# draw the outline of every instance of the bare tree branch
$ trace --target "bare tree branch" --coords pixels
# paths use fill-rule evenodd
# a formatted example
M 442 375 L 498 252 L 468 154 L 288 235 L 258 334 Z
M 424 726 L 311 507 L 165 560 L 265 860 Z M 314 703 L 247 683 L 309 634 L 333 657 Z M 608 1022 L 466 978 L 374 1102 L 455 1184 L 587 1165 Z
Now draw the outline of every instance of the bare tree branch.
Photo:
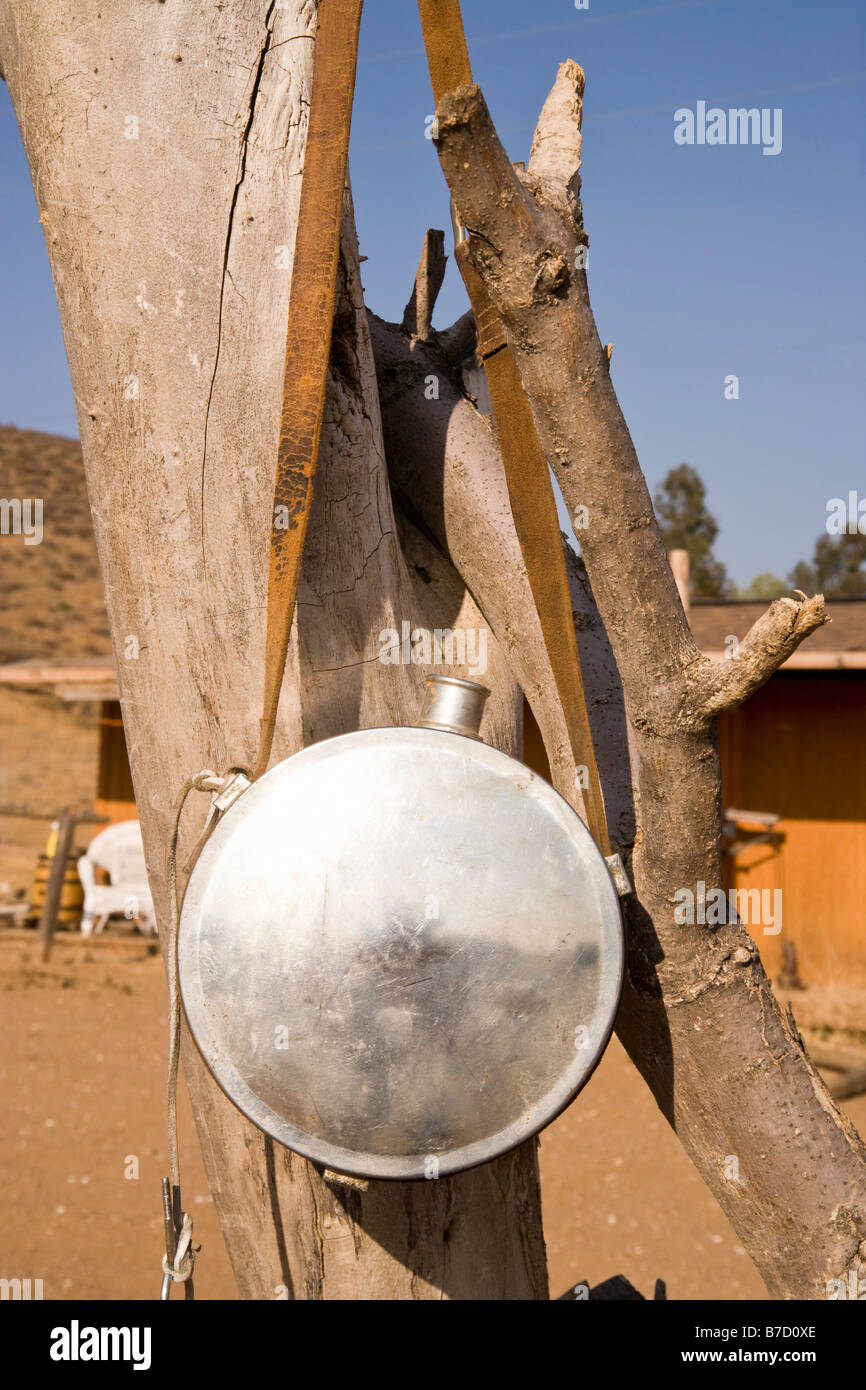
M 802 593 L 800 602 L 784 597 L 773 602 L 768 610 L 756 621 L 730 658 L 722 662 L 705 661 L 690 678 L 691 691 L 688 709 L 700 718 L 709 719 L 742 703 L 762 685 L 787 659 L 807 636 L 829 621 L 825 611 L 823 594 L 808 598 Z
M 690 708 L 688 675 L 700 658 L 680 601 L 646 484 L 610 377 L 611 348 L 601 344 L 591 309 L 581 251 L 586 245 L 580 200 L 581 122 L 584 75 L 576 62 L 563 63 L 538 121 L 528 172 L 514 168 L 501 144 L 477 85 L 445 95 L 438 111 L 438 150 L 460 216 L 470 230 L 469 253 L 500 313 L 533 407 L 538 430 L 572 515 L 578 518 L 581 547 L 618 662 L 639 642 L 645 662 L 631 684 L 630 699 L 634 722 L 661 735 L 679 724 Z M 756 631 L 747 653 L 751 676 L 765 679 L 818 624 L 796 623 L 781 647 L 775 637 L 778 618 Z M 630 593 L 635 601 L 626 618 L 623 612 L 622 592 Z M 757 645 L 763 639 L 770 645 L 759 659 Z
M 479 89 L 471 86 L 447 95 L 440 104 L 438 145 L 442 165 L 461 217 L 470 232 L 469 254 L 501 316 L 533 408 L 539 435 L 553 466 L 570 512 L 581 517 L 579 537 L 597 600 L 619 663 L 627 646 L 640 641 L 646 676 L 632 690 L 632 701 L 641 705 L 634 717 L 658 730 L 674 723 L 683 670 L 699 656 L 680 603 L 648 491 L 609 376 L 609 364 L 593 320 L 582 271 L 574 268 L 579 241 L 574 188 L 567 194 L 547 175 L 544 180 L 516 173 L 500 143 Z M 620 599 L 625 590 L 637 602 L 625 621 Z M 659 687 L 674 698 L 659 703 Z M 567 220 L 561 213 L 564 200 L 570 209 Z M 555 206 L 541 194 L 556 194 Z M 547 169 L 557 164 L 552 150 Z
M 402 328 L 411 336 L 425 341 L 430 335 L 434 306 L 444 279 L 447 261 L 444 251 L 444 231 L 428 229 L 425 234 L 424 244 L 411 297 L 404 312 Z
M 260 707 L 270 526 L 290 278 L 273 248 L 293 239 L 299 192 L 315 43 L 294 41 L 314 31 L 317 8 L 306 0 L 224 6 L 216 24 L 213 5 L 101 5 L 101 0 L 76 0 L 74 28 L 51 0 L 0 0 L 0 55 L 25 142 L 57 290 L 75 396 L 81 404 L 82 448 L 113 633 L 126 734 L 153 895 L 161 921 L 167 917 L 166 851 L 179 782 L 194 769 L 246 761 L 255 744 Z M 214 1199 L 243 1297 L 267 1299 L 280 1287 L 293 1299 L 547 1298 L 535 1141 L 466 1174 L 423 1183 L 376 1183 L 350 1192 L 324 1180 L 321 1169 L 269 1140 L 218 1089 L 187 1035 L 184 1065 Z M 290 660 L 282 693 L 275 756 L 287 756 L 305 743 L 354 729 L 412 723 L 417 716 L 423 669 L 377 660 L 378 633 L 416 615 L 420 607 L 391 506 L 351 206 L 347 200 L 327 408 Z M 493 736 L 511 750 L 516 743 L 516 689 L 492 652 Z M 431 621 L 446 627 L 456 615 L 433 579 L 425 594 Z M 204 803 L 189 809 L 181 854 L 205 818 Z M 141 635 L 140 659 L 123 660 L 124 633 Z M 124 112 L 137 113 L 142 139 L 124 139 Z M 226 121 L 190 120 L 192 110 L 225 113 Z M 202 467 L 205 422 L 209 438 L 206 476 Z
M 689 629 L 643 475 L 610 378 L 609 355 L 600 340 L 589 301 L 578 172 L 582 74 L 576 64 L 564 64 L 544 109 L 528 171 L 513 168 L 500 144 L 478 87 L 446 93 L 438 105 L 438 145 L 442 166 L 461 219 L 469 231 L 468 254 L 501 318 L 545 448 L 575 522 L 589 580 L 621 677 L 629 726 L 636 822 L 631 868 L 636 894 L 625 902 L 627 941 L 626 981 L 617 1024 L 619 1036 L 776 1297 L 827 1297 L 827 1280 L 866 1270 L 866 1153 L 851 1124 L 839 1114 L 775 997 L 753 939 L 734 913 L 713 927 L 674 915 L 680 892 L 721 891 L 721 781 L 713 713 L 749 695 L 823 619 L 820 599 L 774 605 L 744 642 L 730 673 L 705 662 Z M 736 1154 L 740 1177 L 730 1182 L 724 1161 Z M 833 1152 L 833 1164 L 816 1165 L 815 1154 Z
M 582 104 L 585 82 L 583 70 L 572 59 L 560 65 L 557 79 L 541 111 L 533 139 L 528 172 L 531 178 L 548 186 L 548 201 L 556 202 L 567 215 L 575 232 L 583 232 L 582 210 L 579 202 L 582 137 Z
M 583 810 L 570 746 L 510 509 L 504 472 L 492 429 L 486 419 L 471 406 L 429 346 L 409 341 L 400 329 L 370 314 L 369 321 L 379 383 L 382 420 L 391 482 L 403 508 L 452 561 L 498 639 L 539 723 L 549 753 L 554 784 L 579 812 Z M 424 385 L 433 375 L 437 382 L 437 394 L 431 400 Z

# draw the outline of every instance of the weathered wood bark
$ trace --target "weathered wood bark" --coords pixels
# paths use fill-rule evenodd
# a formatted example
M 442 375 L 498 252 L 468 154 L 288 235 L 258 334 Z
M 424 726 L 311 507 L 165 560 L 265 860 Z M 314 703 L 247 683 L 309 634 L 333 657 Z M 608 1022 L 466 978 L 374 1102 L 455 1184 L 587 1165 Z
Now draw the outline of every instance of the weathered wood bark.
M 260 709 L 267 541 L 287 301 L 315 17 L 314 0 L 208 7 L 194 0 L 146 3 L 105 20 L 95 0 L 82 0 L 68 18 L 46 0 L 0 0 L 0 58 L 22 129 L 60 300 L 119 672 L 131 758 L 157 909 L 165 920 L 165 848 L 173 795 L 189 771 L 250 761 Z M 712 718 L 749 694 L 822 617 L 818 601 L 777 604 L 724 669 L 703 662 L 687 628 L 574 257 L 585 240 L 577 195 L 581 73 L 567 64 L 546 107 L 526 180 L 510 170 L 475 88 L 446 99 L 439 114 L 442 160 L 472 237 L 473 256 L 506 323 L 540 431 L 569 505 L 589 511 L 573 592 L 613 840 L 630 856 L 636 894 L 629 912 L 629 978 L 618 1030 L 775 1294 L 825 1297 L 825 1281 L 862 1268 L 866 1257 L 863 1147 L 829 1100 L 790 1021 L 779 1013 L 750 937 L 740 926 L 679 927 L 672 920 L 675 889 L 719 881 L 719 784 Z M 492 629 L 486 737 L 509 750 L 518 746 L 517 681 L 526 689 L 546 737 L 557 787 L 581 807 L 489 427 L 448 381 L 447 355 L 466 341 L 466 321 L 427 345 L 373 323 L 392 474 L 404 515 L 395 519 L 386 480 L 372 357 L 359 286 L 351 210 L 346 207 L 340 296 L 319 485 L 274 756 L 343 729 L 414 719 L 421 670 L 380 663 L 378 633 L 388 627 L 488 623 Z M 416 1185 L 332 1186 L 315 1167 L 271 1145 L 221 1097 L 190 1047 L 184 1057 L 210 1180 L 242 1293 L 249 1297 L 545 1298 L 546 1290 L 534 1145 L 459 1179 Z M 432 265 L 406 323 L 418 337 L 429 329 Z M 439 402 L 422 403 L 418 387 L 430 370 L 443 376 Z M 189 812 L 188 844 L 205 811 Z
M 537 719 L 549 758 L 553 785 L 580 814 L 585 813 L 572 752 L 510 510 L 504 470 L 490 422 L 475 409 L 462 392 L 450 348 L 450 335 L 437 335 L 429 342 L 415 341 L 371 313 L 370 318 L 390 476 L 396 498 L 455 565 L 491 627 Z M 634 838 L 634 807 L 628 755 L 622 756 L 626 727 L 618 678 L 606 636 L 599 636 L 597 609 L 573 564 L 573 601 L 584 682 L 612 839 L 619 848 L 628 849 Z M 438 393 L 431 399 L 426 382 L 435 377 Z
M 714 717 L 749 696 L 824 619 L 822 599 L 778 600 L 744 640 L 734 660 L 716 665 L 701 657 L 686 621 L 637 458 L 611 382 L 609 355 L 600 342 L 589 301 L 582 249 L 587 243 L 579 197 L 583 72 L 572 62 L 564 64 L 540 118 L 528 171 L 512 167 L 497 138 L 478 87 L 461 88 L 440 102 L 438 146 L 445 176 L 470 237 L 470 254 L 506 327 L 544 445 L 570 510 L 581 515 L 580 541 L 589 581 L 619 670 L 632 739 L 636 825 L 630 857 L 635 893 L 628 906 L 628 977 L 617 1026 L 620 1036 L 776 1297 L 827 1297 L 828 1281 L 866 1270 L 866 1153 L 856 1132 L 834 1105 L 806 1053 L 792 1018 L 779 1010 L 750 934 L 738 923 L 678 925 L 673 915 L 677 890 L 720 886 L 720 783 Z
M 200 768 L 250 763 L 260 716 L 267 551 L 289 284 L 315 25 L 313 0 L 214 5 L 187 0 L 103 9 L 93 0 L 79 0 L 72 13 L 46 0 L 1 0 L 0 59 L 24 139 L 58 293 L 113 637 L 133 776 L 157 913 L 166 922 L 166 856 L 172 803 L 184 778 Z M 456 1179 L 416 1184 L 371 1184 L 365 1192 L 329 1183 L 315 1166 L 272 1145 L 223 1098 L 188 1044 L 184 1064 L 212 1189 L 241 1292 L 246 1297 L 528 1299 L 547 1297 L 535 1144 Z M 282 758 L 310 740 L 358 727 L 414 721 L 423 669 L 379 662 L 379 632 L 406 621 L 441 626 L 482 621 L 452 569 L 411 527 L 404 532 L 412 573 L 400 549 L 385 470 L 374 368 L 361 296 L 352 212 L 347 206 L 336 330 L 317 496 L 274 752 Z M 491 640 L 489 677 L 495 688 L 483 731 L 490 741 L 514 751 L 519 739 L 517 686 L 501 653 Z M 191 807 L 182 843 L 191 844 L 206 807 Z

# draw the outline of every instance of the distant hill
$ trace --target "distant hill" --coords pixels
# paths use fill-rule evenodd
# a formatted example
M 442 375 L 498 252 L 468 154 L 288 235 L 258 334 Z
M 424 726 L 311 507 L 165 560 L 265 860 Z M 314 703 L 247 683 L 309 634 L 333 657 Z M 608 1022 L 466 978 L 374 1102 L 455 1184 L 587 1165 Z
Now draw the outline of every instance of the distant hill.
M 0 663 L 28 659 L 63 661 L 110 657 L 111 648 L 104 596 L 85 485 L 82 455 L 79 441 L 0 425 L 0 499 L 43 499 L 43 538 L 40 545 L 25 545 L 23 535 L 0 534 Z

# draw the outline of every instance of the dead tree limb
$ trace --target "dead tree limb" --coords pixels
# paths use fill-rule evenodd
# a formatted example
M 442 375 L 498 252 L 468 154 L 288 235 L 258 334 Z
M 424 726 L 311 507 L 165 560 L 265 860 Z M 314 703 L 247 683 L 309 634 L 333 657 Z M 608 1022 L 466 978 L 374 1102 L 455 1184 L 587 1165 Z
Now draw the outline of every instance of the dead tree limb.
M 615 393 L 589 302 L 579 178 L 583 73 L 572 61 L 563 65 L 542 113 L 527 172 L 511 167 L 477 85 L 448 93 L 438 105 L 438 144 L 442 166 L 462 222 L 470 229 L 469 253 L 506 328 L 542 440 L 570 510 L 581 517 L 579 537 L 592 590 L 619 669 L 633 744 L 636 823 L 631 869 L 636 892 L 629 906 L 627 981 L 617 1029 L 693 1160 L 776 1297 L 827 1297 L 827 1280 L 866 1271 L 866 1153 L 853 1127 L 837 1110 L 805 1053 L 794 1024 L 779 1009 L 752 938 L 740 922 L 678 924 L 673 915 L 677 892 L 720 886 L 720 769 L 713 717 L 748 696 L 824 618 L 821 598 L 773 606 L 742 643 L 740 659 L 713 667 L 697 649 L 682 608 L 638 460 Z
M 412 343 L 400 328 L 369 314 L 378 377 L 384 437 L 392 488 L 399 503 L 452 562 L 483 613 L 531 707 L 542 732 L 555 788 L 582 814 L 582 794 L 542 634 L 511 513 L 503 467 L 491 424 L 468 402 L 449 361 L 443 361 L 436 344 Z M 570 551 L 573 606 L 596 755 L 605 772 L 603 777 L 611 837 L 621 854 L 630 851 L 634 833 L 634 810 L 619 679 L 582 567 Z M 434 397 L 426 388 L 431 379 L 437 383 Z
M 800 592 L 800 602 L 787 598 L 776 599 L 732 652 L 731 659 L 721 662 L 705 661 L 690 675 L 691 691 L 690 709 L 700 718 L 711 718 L 742 703 L 762 685 L 796 649 L 807 636 L 828 621 L 822 595 L 810 598 Z
M 259 0 L 217 7 L 202 0 L 105 8 L 94 0 L 77 0 L 74 25 L 52 0 L 0 0 L 0 58 L 22 133 L 58 295 L 113 639 L 133 778 L 157 916 L 167 918 L 166 861 L 173 801 L 184 778 L 199 769 L 248 763 L 255 747 L 261 702 L 267 560 L 291 264 L 310 87 L 316 7 L 307 0 Z M 211 1189 L 242 1297 L 264 1299 L 545 1299 L 547 1290 L 535 1142 L 457 1178 L 409 1184 L 373 1183 L 363 1192 L 326 1181 L 321 1169 L 272 1143 L 224 1098 L 187 1042 L 183 1063 Z M 451 626 L 465 595 L 449 567 L 420 594 L 401 549 L 389 492 L 351 206 L 347 202 L 330 379 L 316 496 L 273 756 L 286 757 L 308 741 L 362 727 L 412 723 L 417 717 L 424 667 L 381 664 L 379 631 L 428 614 L 443 628 Z M 497 689 L 484 735 L 515 752 L 518 738 L 516 684 L 500 653 L 490 652 Z M 179 857 L 182 863 L 207 810 L 190 806 Z M 138 658 L 127 656 L 126 635 L 138 636 Z
M 290 266 L 316 13 L 308 0 L 215 7 L 200 1 L 120 8 L 106 20 L 97 0 L 79 0 L 72 28 L 49 0 L 0 0 L 0 60 L 19 119 L 58 292 L 118 666 L 125 725 L 157 912 L 166 918 L 165 847 L 177 783 L 190 771 L 249 759 L 256 740 L 264 630 L 264 585 Z M 586 241 L 572 208 L 575 82 L 549 102 L 524 207 L 528 257 L 537 256 L 539 217 L 551 252 L 525 267 L 513 237 L 502 244 L 505 284 L 489 287 L 507 322 L 542 431 L 570 505 L 589 504 L 586 565 L 625 688 L 635 770 L 633 871 L 639 894 L 630 921 L 629 984 L 618 1028 L 775 1291 L 822 1294 L 821 1277 L 855 1268 L 863 1234 L 862 1153 L 805 1061 L 795 1028 L 778 1013 L 748 934 L 732 924 L 710 931 L 672 925 L 673 886 L 718 877 L 718 772 L 700 656 L 684 621 L 615 399 L 580 278 L 568 255 Z M 535 1145 L 453 1180 L 340 1190 L 313 1165 L 271 1144 L 220 1095 L 191 1046 L 184 1057 L 208 1175 L 239 1284 L 245 1297 L 350 1298 L 546 1298 Z M 391 505 L 351 216 L 348 210 L 318 492 L 274 754 L 280 757 L 329 732 L 414 719 L 422 670 L 381 666 L 376 633 L 422 608 L 446 627 L 467 598 L 427 527 L 402 526 Z M 496 567 L 509 544 L 484 552 L 503 523 L 481 517 L 472 545 L 472 488 L 460 491 L 456 456 L 444 541 L 472 577 L 472 591 L 501 638 L 490 730 L 501 747 L 516 748 L 516 686 L 518 631 L 531 641 L 532 619 L 517 589 L 510 615 Z M 484 235 L 492 180 L 479 177 L 479 216 L 464 218 Z M 740 1155 L 740 1177 L 725 1194 L 720 1172 L 725 1154 Z M 419 484 L 407 490 L 410 519 L 428 509 Z M 459 357 L 466 322 L 455 333 L 432 336 Z M 463 125 L 455 116 L 442 144 L 458 147 L 473 93 Z M 140 636 L 140 658 L 123 657 L 126 634 Z M 548 373 L 563 401 L 549 400 L 538 378 Z M 185 829 L 188 843 L 205 815 L 202 806 Z M 573 412 L 575 378 L 585 397 Z M 601 689 L 612 673 L 599 661 Z
M 444 231 L 427 229 L 412 295 L 404 311 L 403 330 L 411 336 L 427 340 L 432 326 L 432 316 L 436 300 L 444 279 L 447 261 L 444 251 Z

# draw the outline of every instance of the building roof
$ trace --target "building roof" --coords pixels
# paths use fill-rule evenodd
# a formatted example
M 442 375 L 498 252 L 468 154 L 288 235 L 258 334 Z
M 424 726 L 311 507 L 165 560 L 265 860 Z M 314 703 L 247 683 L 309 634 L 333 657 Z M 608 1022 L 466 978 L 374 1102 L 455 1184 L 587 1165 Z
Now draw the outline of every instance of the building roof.
M 782 670 L 866 669 L 866 598 L 837 598 L 826 602 L 830 621 L 808 637 L 783 666 Z M 726 650 L 726 638 L 733 636 L 742 641 L 750 628 L 767 609 L 767 601 L 698 601 L 691 604 L 689 619 L 696 642 L 705 655 L 721 660 Z
M 0 666 L 0 685 L 24 687 L 51 686 L 59 698 L 66 701 L 99 701 L 119 699 L 115 668 L 111 657 L 98 660 L 74 663 L 70 662 L 22 661 Z
M 866 598 L 828 600 L 827 607 L 830 621 L 811 635 L 783 666 L 784 670 L 866 669 Z M 0 666 L 0 684 L 25 687 L 52 686 L 60 698 L 69 701 L 92 700 L 115 700 L 119 698 L 114 665 L 110 656 L 85 662 L 22 661 Z M 726 654 L 726 640 L 733 636 L 740 641 L 769 605 L 766 601 L 735 600 L 731 601 L 698 601 L 691 604 L 689 619 L 695 639 L 703 653 L 713 659 L 721 660 Z

